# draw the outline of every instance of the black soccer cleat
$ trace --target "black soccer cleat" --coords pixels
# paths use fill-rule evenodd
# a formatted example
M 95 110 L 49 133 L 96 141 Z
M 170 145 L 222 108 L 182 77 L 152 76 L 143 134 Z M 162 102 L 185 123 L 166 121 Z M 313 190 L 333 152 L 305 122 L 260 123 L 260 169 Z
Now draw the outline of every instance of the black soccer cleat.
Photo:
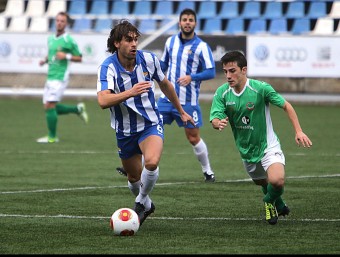
M 140 223 L 140 227 L 144 221 L 146 217 L 145 216 L 145 209 L 144 205 L 140 204 L 142 203 L 136 202 L 135 203 L 133 210 L 137 213 Z
M 265 210 L 265 220 L 271 225 L 275 225 L 277 223 L 278 219 L 278 214 L 276 209 L 274 205 L 270 203 L 264 202 Z
M 204 173 L 205 178 L 205 182 L 215 182 L 215 178 L 214 174 L 210 174 Z
M 281 216 L 286 217 L 284 216 L 289 215 L 290 211 L 289 207 L 286 205 L 285 205 L 282 210 L 278 211 L 278 216 Z
M 117 167 L 116 170 L 120 175 L 127 176 L 127 174 L 123 167 Z

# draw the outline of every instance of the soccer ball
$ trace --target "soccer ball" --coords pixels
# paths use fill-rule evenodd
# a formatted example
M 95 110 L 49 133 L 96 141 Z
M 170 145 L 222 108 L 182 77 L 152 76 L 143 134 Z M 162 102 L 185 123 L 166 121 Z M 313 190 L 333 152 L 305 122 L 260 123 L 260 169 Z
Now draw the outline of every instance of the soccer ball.
M 110 226 L 114 233 L 114 235 L 125 236 L 132 236 L 136 234 L 139 228 L 140 224 L 139 218 L 136 212 L 133 210 L 129 208 L 120 208 L 113 213 L 110 219 Z

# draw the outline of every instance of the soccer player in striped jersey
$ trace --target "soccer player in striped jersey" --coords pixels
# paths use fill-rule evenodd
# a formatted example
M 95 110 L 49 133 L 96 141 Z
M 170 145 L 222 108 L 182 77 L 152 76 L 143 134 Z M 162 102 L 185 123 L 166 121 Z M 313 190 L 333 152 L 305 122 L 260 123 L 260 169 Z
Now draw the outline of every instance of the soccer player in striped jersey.
M 210 120 L 214 129 L 223 130 L 229 122 L 238 149 L 246 171 L 256 185 L 261 186 L 264 194 L 265 218 L 268 223 L 272 225 L 276 224 L 279 216 L 284 216 L 289 214 L 290 210 L 283 200 L 282 195 L 284 191 L 285 173 L 285 157 L 281 149 L 281 145 L 279 139 L 273 129 L 270 113 L 270 104 L 283 109 L 286 113 L 295 131 L 295 140 L 298 146 L 311 147 L 312 143 L 308 136 L 303 132 L 299 122 L 297 114 L 291 104 L 278 93 L 274 89 L 271 85 L 265 82 L 247 78 L 247 61 L 244 55 L 239 51 L 229 51 L 221 59 L 223 69 L 227 82 L 219 87 L 215 93 L 211 107 L 210 116 Z
M 200 128 L 203 124 L 201 111 L 199 103 L 199 97 L 201 82 L 215 77 L 215 64 L 211 50 L 208 44 L 198 37 L 195 32 L 195 28 L 197 23 L 195 10 L 189 9 L 185 9 L 180 13 L 179 22 L 180 32 L 168 38 L 165 44 L 164 51 L 161 60 L 162 71 L 167 72 L 167 76 L 174 86 L 181 104 L 185 111 L 192 116 L 196 124 L 196 127 L 188 123 L 186 125 L 181 122 L 180 115 L 166 96 L 163 93 L 158 100 L 158 107 L 163 119 L 163 124 L 171 124 L 174 120 L 179 127 L 184 127 L 185 135 L 192 146 L 195 155 L 200 163 L 204 177 L 206 182 L 215 182 L 215 175 L 210 165 L 207 146 L 200 135 Z
M 162 154 L 164 137 L 162 120 L 156 102 L 154 80 L 158 83 L 161 90 L 171 101 L 179 113 L 183 124 L 191 123 L 195 124 L 191 116 L 184 111 L 175 92 L 173 87 L 162 71 L 159 61 L 155 54 L 145 51 L 137 50 L 138 41 L 140 33 L 136 27 L 126 20 L 121 20 L 111 31 L 107 43 L 107 52 L 113 53 L 98 67 L 97 96 L 99 106 L 103 109 L 109 108 L 111 115 L 111 127 L 115 129 L 119 156 L 128 179 L 128 186 L 132 193 L 136 196 L 134 208 L 138 215 L 142 224 L 148 215 L 154 212 L 155 206 L 151 200 L 149 195 L 153 189 L 159 176 L 159 162 Z M 142 164 L 142 155 L 145 159 Z
M 44 87 L 43 100 L 48 131 L 48 135 L 44 137 L 37 139 L 37 143 L 55 143 L 59 141 L 57 134 L 57 128 L 58 116 L 72 113 L 77 114 L 87 125 L 88 121 L 88 115 L 86 111 L 84 103 L 79 103 L 76 105 L 67 105 L 59 103 L 63 96 L 64 91 L 68 86 L 70 70 L 69 69 L 71 62 L 82 62 L 82 55 L 76 42 L 72 36 L 65 31 L 69 18 L 67 13 L 63 12 L 59 12 L 55 18 L 56 24 L 56 33 L 48 37 L 48 56 L 39 62 L 40 67 L 41 65 L 48 64 L 47 80 Z

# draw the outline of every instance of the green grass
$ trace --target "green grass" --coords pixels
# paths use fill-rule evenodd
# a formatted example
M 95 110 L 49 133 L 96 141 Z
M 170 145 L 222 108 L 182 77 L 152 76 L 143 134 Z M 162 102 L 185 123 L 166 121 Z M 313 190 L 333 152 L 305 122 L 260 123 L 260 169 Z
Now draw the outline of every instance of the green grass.
M 274 226 L 265 224 L 261 190 L 250 181 L 243 168 L 229 128 L 222 132 L 214 131 L 208 121 L 210 104 L 202 102 L 205 124 L 200 133 L 208 146 L 211 163 L 216 175 L 216 183 L 208 184 L 204 182 L 202 172 L 182 129 L 166 125 L 164 150 L 160 165 L 160 177 L 151 195 L 156 207 L 155 213 L 147 219 L 134 237 L 115 237 L 109 227 L 109 217 L 119 207 L 133 207 L 134 198 L 127 188 L 126 178 L 118 174 L 114 169 L 121 164 L 116 152 L 115 133 L 110 127 L 108 110 L 101 110 L 95 99 L 85 99 L 91 122 L 85 126 L 76 115 L 60 116 L 58 127 L 60 143 L 51 145 L 37 144 L 34 139 L 46 135 L 46 128 L 41 99 L 1 98 L 0 106 L 0 254 L 340 254 L 340 208 L 339 201 L 340 191 L 339 106 L 313 106 L 295 105 L 303 130 L 314 141 L 311 149 L 298 148 L 294 141 L 294 131 L 285 113 L 276 107 L 272 107 L 272 117 L 275 129 L 281 140 L 286 159 L 286 184 L 284 198 L 291 209 L 291 215 Z M 76 101 L 66 99 L 63 103 L 71 103 Z

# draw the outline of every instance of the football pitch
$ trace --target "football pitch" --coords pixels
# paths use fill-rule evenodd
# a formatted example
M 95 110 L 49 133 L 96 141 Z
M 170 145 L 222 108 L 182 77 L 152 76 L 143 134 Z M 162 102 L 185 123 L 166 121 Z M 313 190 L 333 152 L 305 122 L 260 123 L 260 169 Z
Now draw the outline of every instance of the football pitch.
M 35 142 L 36 138 L 46 135 L 45 117 L 40 98 L 0 98 L 0 254 L 298 254 L 340 254 L 340 132 L 340 106 L 294 105 L 303 129 L 313 142 L 313 147 L 309 149 L 295 146 L 293 129 L 284 111 L 272 106 L 271 111 L 274 128 L 281 141 L 286 160 L 286 182 L 284 198 L 291 211 L 288 217 L 280 219 L 275 226 L 267 224 L 264 219 L 263 195 L 261 189 L 250 181 L 244 170 L 229 127 L 220 133 L 212 128 L 209 122 L 210 101 L 201 103 L 205 122 L 200 134 L 208 146 L 211 164 L 216 176 L 216 183 L 205 183 L 201 169 L 191 147 L 185 138 L 184 131 L 175 125 L 165 127 L 165 140 L 158 183 L 150 195 L 156 206 L 155 212 L 143 224 L 135 236 L 129 237 L 114 236 L 109 225 L 109 218 L 115 210 L 122 207 L 133 207 L 134 198 L 127 187 L 127 179 L 115 172 L 115 167 L 120 166 L 114 132 L 109 125 L 109 111 L 100 109 L 95 99 L 84 99 L 90 118 L 89 124 L 85 126 L 76 115 L 59 116 L 58 131 L 60 142 L 56 144 L 39 144 Z M 65 99 L 63 103 L 77 103 L 72 99 Z

